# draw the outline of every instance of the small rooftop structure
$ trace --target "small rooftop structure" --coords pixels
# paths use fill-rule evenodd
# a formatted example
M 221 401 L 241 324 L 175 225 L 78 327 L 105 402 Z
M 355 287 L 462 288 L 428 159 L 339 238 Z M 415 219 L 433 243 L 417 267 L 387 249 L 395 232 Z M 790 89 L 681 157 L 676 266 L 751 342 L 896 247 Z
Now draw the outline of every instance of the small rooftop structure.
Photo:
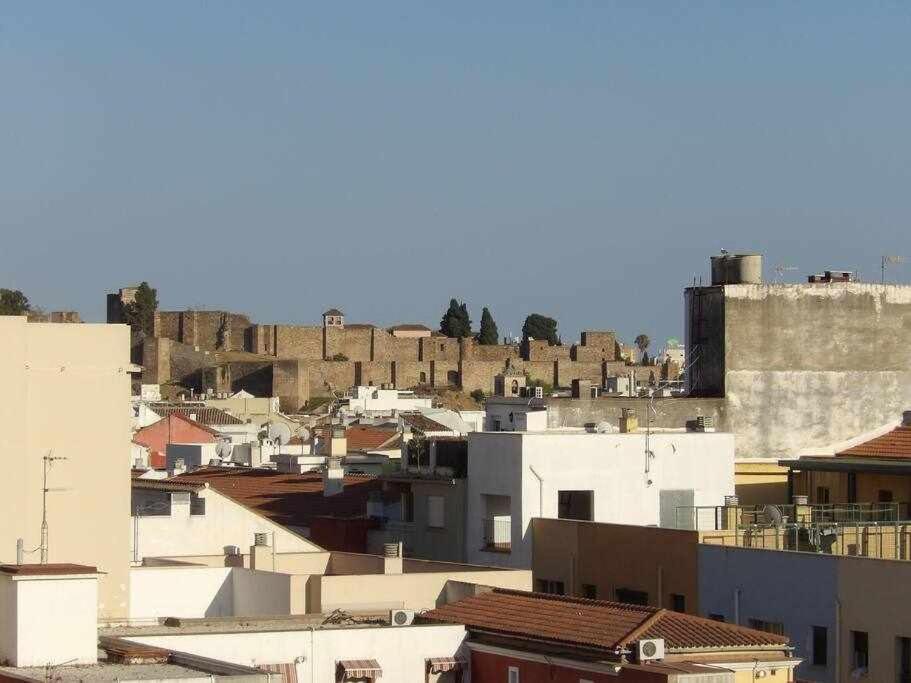
M 156 414 L 164 418 L 174 414 L 190 419 L 200 424 L 208 426 L 229 425 L 240 425 L 245 424 L 242 420 L 221 409 L 207 406 L 203 403 L 181 403 L 156 402 L 148 404 L 149 409 Z

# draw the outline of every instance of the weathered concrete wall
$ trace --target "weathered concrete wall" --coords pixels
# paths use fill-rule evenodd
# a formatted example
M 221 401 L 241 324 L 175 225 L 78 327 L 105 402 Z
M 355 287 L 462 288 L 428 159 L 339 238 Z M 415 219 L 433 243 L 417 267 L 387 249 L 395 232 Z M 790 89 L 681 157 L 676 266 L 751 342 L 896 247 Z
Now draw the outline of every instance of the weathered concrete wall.
M 581 427 L 588 423 L 596 423 L 605 421 L 617 425 L 623 407 L 635 409 L 640 421 L 640 426 L 644 426 L 648 408 L 648 399 L 603 396 L 595 399 L 546 398 L 548 410 L 548 427 Z M 713 416 L 717 423 L 724 421 L 724 399 L 700 398 L 669 398 L 654 399 L 657 414 L 653 414 L 653 426 L 667 428 L 683 428 L 687 421 L 695 419 L 698 415 Z
M 220 311 L 188 311 L 158 311 L 155 315 L 154 330 L 155 336 L 162 337 L 207 350 L 244 350 L 246 345 L 247 331 L 251 324 L 249 319 L 246 315 Z
M 725 417 L 719 426 L 737 434 L 737 457 L 790 457 L 805 449 L 830 445 L 899 418 L 903 409 L 911 408 L 911 287 L 857 283 L 836 283 L 809 285 L 735 285 L 687 289 L 687 359 L 702 354 L 690 379 L 699 395 L 725 393 Z

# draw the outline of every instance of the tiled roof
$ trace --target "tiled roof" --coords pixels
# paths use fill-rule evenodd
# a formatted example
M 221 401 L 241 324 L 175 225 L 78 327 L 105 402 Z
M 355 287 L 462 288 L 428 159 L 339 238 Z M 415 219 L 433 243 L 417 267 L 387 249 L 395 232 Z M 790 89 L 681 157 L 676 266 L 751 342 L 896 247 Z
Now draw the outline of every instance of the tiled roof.
M 353 425 L 346 429 L 347 450 L 376 450 L 395 442 L 399 435 L 397 430 L 387 429 L 382 429 L 367 425 Z
M 400 415 L 405 425 L 423 432 L 449 432 L 454 431 L 447 426 L 433 420 L 422 413 L 418 412 L 401 412 Z
M 131 481 L 131 488 L 136 489 L 166 491 L 176 492 L 198 491 L 204 488 L 204 482 L 184 482 L 172 480 L 144 479 L 137 477 L 133 477 Z
M 604 649 L 614 652 L 644 638 L 664 638 L 667 649 L 720 648 L 747 648 L 769 646 L 785 646 L 789 641 L 785 637 L 659 608 L 611 602 L 498 589 L 428 611 L 423 616 L 432 620 L 463 624 L 470 628 L 563 644 Z
M 50 563 L 47 564 L 0 565 L 0 573 L 22 576 L 64 575 L 85 574 L 93 574 L 98 573 L 97 567 L 76 564 L 64 563 Z
M 339 309 L 335 308 L 331 308 L 323 313 L 324 316 L 340 316 L 345 315 Z
M 911 459 L 911 426 L 900 426 L 885 434 L 837 453 L 836 457 L 861 457 L 895 459 Z
M 432 330 L 425 325 L 421 324 L 399 324 L 391 327 L 390 330 L 393 331 L 422 331 L 431 332 Z
M 358 516 L 366 513 L 366 502 L 371 491 L 382 490 L 382 482 L 373 477 L 358 475 L 345 475 L 344 488 L 340 493 L 330 496 L 324 496 L 322 475 L 318 473 L 294 474 L 262 469 L 207 467 L 173 477 L 167 481 L 177 482 L 208 483 L 211 488 L 280 525 L 292 527 L 309 527 L 314 517 L 327 515 L 342 516 Z
M 155 413 L 164 418 L 172 414 L 191 419 L 190 415 L 195 415 L 195 422 L 205 425 L 243 425 L 243 421 L 221 409 L 212 407 L 186 406 L 169 403 L 150 403 L 149 408 Z

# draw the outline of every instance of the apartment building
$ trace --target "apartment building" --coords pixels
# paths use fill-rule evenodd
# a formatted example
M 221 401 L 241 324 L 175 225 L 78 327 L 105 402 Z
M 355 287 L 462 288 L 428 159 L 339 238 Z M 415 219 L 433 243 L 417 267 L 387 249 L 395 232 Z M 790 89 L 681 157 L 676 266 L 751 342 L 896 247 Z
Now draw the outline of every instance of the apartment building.
M 129 580 L 130 440 L 130 384 L 129 329 L 120 325 L 29 323 L 25 317 L 0 316 L 0 337 L 3 341 L 3 352 L 0 356 L 0 379 L 4 388 L 0 400 L 0 454 L 7 469 L 0 485 L 0 494 L 8 511 L 0 528 L 0 564 L 74 563 L 97 568 L 101 573 L 98 585 L 98 611 L 101 619 L 119 619 L 128 613 Z M 48 487 L 45 508 L 42 488 Z M 20 538 L 22 553 L 16 550 Z
M 734 492 L 734 438 L 730 434 L 672 430 L 641 430 L 624 433 L 602 433 L 580 429 L 538 431 L 480 432 L 468 434 L 467 518 L 465 539 L 468 562 L 515 567 L 532 566 L 531 520 L 536 517 L 675 527 L 690 520 L 678 520 L 678 509 L 718 505 Z

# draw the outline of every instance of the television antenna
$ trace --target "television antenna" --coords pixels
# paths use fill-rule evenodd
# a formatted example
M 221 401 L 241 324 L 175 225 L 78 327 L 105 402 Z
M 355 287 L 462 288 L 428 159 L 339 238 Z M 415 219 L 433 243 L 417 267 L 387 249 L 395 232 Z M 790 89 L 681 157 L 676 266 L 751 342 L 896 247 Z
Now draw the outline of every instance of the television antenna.
M 48 486 L 48 474 L 53 465 L 57 461 L 66 460 L 66 457 L 58 456 L 53 456 L 53 450 L 49 450 L 43 458 L 44 465 L 43 472 L 42 501 L 42 519 L 40 537 L 40 564 L 47 564 L 48 560 L 48 533 L 47 510 L 47 494 L 51 492 L 57 492 L 66 491 L 67 489 L 58 487 L 52 488 Z
M 774 270 L 777 276 L 776 279 L 778 283 L 783 283 L 784 273 L 789 272 L 797 271 L 799 267 L 781 264 L 780 264 L 775 266 Z
M 885 284 L 885 271 L 887 265 L 894 265 L 903 264 L 906 260 L 904 256 L 896 255 L 883 255 L 881 262 L 881 284 Z

